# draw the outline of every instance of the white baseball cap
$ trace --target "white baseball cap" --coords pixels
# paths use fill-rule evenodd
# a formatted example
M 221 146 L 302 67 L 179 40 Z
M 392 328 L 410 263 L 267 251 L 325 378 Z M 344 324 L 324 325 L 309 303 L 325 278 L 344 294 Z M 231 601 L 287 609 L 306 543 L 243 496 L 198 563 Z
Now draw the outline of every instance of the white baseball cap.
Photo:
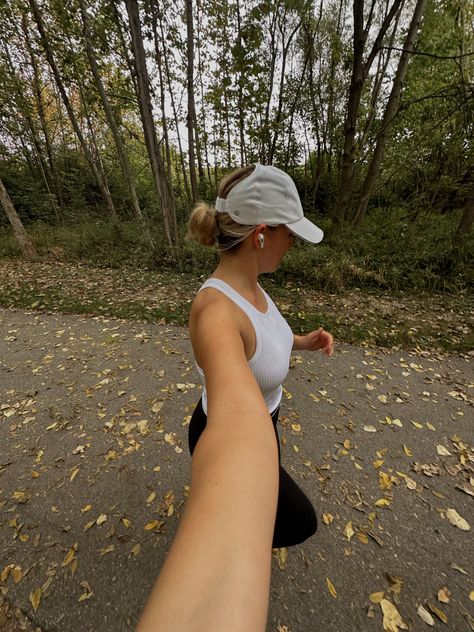
M 248 225 L 267 224 L 271 226 L 284 225 L 295 235 L 310 243 L 319 243 L 323 238 L 323 231 L 304 216 L 300 198 L 294 182 L 288 174 L 278 168 L 271 166 L 256 164 L 255 168 L 251 174 L 232 188 L 225 199 L 217 197 L 215 207 L 218 212 L 226 212 L 239 224 Z

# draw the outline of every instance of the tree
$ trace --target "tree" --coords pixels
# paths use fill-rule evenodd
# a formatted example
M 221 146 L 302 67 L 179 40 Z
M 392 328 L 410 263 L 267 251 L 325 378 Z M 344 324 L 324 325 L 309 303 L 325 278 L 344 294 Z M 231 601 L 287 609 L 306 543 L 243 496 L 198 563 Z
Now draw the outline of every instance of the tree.
M 166 236 L 171 252 L 177 255 L 178 241 L 174 195 L 170 184 L 167 180 L 155 128 L 151 103 L 150 86 L 142 34 L 137 0 L 125 0 L 128 15 L 135 70 L 137 77 L 137 94 L 147 150 L 152 170 L 155 186 L 160 202 Z
M 397 113 L 400 101 L 400 97 L 406 74 L 410 57 L 416 42 L 416 38 L 425 7 L 426 0 L 417 0 L 398 64 L 390 95 L 387 102 L 380 129 L 377 135 L 376 145 L 365 179 L 360 196 L 359 204 L 353 220 L 356 225 L 360 223 L 365 214 L 367 207 L 383 158 L 386 143 L 391 125 Z
M 350 204 L 353 187 L 356 146 L 356 135 L 362 91 L 370 69 L 376 56 L 379 52 L 386 33 L 395 16 L 403 4 L 404 0 L 394 0 L 381 25 L 365 62 L 364 61 L 364 53 L 369 33 L 371 29 L 375 0 L 372 0 L 369 15 L 364 28 L 364 0 L 353 0 L 353 56 L 352 73 L 348 99 L 347 112 L 344 127 L 344 145 L 338 192 L 333 215 L 333 232 L 339 232 L 342 228 L 344 222 L 346 211 Z
M 0 201 L 12 226 L 14 234 L 19 244 L 25 258 L 31 260 L 36 259 L 38 255 L 31 239 L 25 229 L 10 197 L 1 179 L 0 180 Z

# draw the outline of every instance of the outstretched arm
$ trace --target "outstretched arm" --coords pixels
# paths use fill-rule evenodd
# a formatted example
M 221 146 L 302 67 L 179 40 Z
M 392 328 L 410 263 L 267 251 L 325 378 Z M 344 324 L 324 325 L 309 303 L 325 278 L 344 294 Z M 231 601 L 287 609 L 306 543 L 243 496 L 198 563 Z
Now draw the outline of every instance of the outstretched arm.
M 271 564 L 271 548 L 278 491 L 278 457 L 276 440 L 271 420 L 258 387 L 247 363 L 241 338 L 231 315 L 218 308 L 208 310 L 200 316 L 193 340 L 196 356 L 205 373 L 208 396 L 208 422 L 193 454 L 191 491 L 179 529 L 137 628 L 137 632 L 206 632 L 210 630 L 232 632 L 264 632 L 266 624 L 269 596 Z
M 329 356 L 333 354 L 334 343 L 333 336 L 321 327 L 320 328 L 304 336 L 294 335 L 293 350 L 321 350 L 324 354 Z

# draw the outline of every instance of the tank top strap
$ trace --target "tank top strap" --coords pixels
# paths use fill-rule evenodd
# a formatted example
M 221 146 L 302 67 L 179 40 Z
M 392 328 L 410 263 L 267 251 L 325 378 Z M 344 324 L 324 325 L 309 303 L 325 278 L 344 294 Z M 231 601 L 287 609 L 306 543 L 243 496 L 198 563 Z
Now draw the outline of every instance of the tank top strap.
M 252 304 L 227 283 L 220 279 L 215 278 L 211 278 L 204 282 L 199 291 L 208 288 L 216 289 L 226 296 L 242 309 L 253 323 L 255 316 L 264 316 L 265 314 L 261 312 Z M 264 295 L 267 303 L 267 314 L 272 304 L 272 301 L 264 291 Z

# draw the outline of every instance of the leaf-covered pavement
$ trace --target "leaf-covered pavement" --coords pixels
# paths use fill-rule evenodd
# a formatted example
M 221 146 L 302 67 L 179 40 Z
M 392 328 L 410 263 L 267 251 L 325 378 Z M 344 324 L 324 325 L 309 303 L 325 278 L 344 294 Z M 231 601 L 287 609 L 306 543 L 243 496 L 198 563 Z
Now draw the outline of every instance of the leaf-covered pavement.
M 188 492 L 190 461 L 186 445 L 187 423 L 200 392 L 185 329 L 168 325 L 0 309 L 0 587 L 1 593 L 46 632 L 132 631 L 177 526 Z M 473 515 L 474 474 L 473 433 L 473 372 L 469 356 L 453 356 L 424 352 L 390 351 L 339 344 L 332 359 L 305 352 L 294 356 L 284 397 L 280 428 L 284 464 L 316 505 L 320 526 L 316 535 L 299 547 L 275 550 L 268 632 L 358 632 L 436 629 L 474 630 Z

